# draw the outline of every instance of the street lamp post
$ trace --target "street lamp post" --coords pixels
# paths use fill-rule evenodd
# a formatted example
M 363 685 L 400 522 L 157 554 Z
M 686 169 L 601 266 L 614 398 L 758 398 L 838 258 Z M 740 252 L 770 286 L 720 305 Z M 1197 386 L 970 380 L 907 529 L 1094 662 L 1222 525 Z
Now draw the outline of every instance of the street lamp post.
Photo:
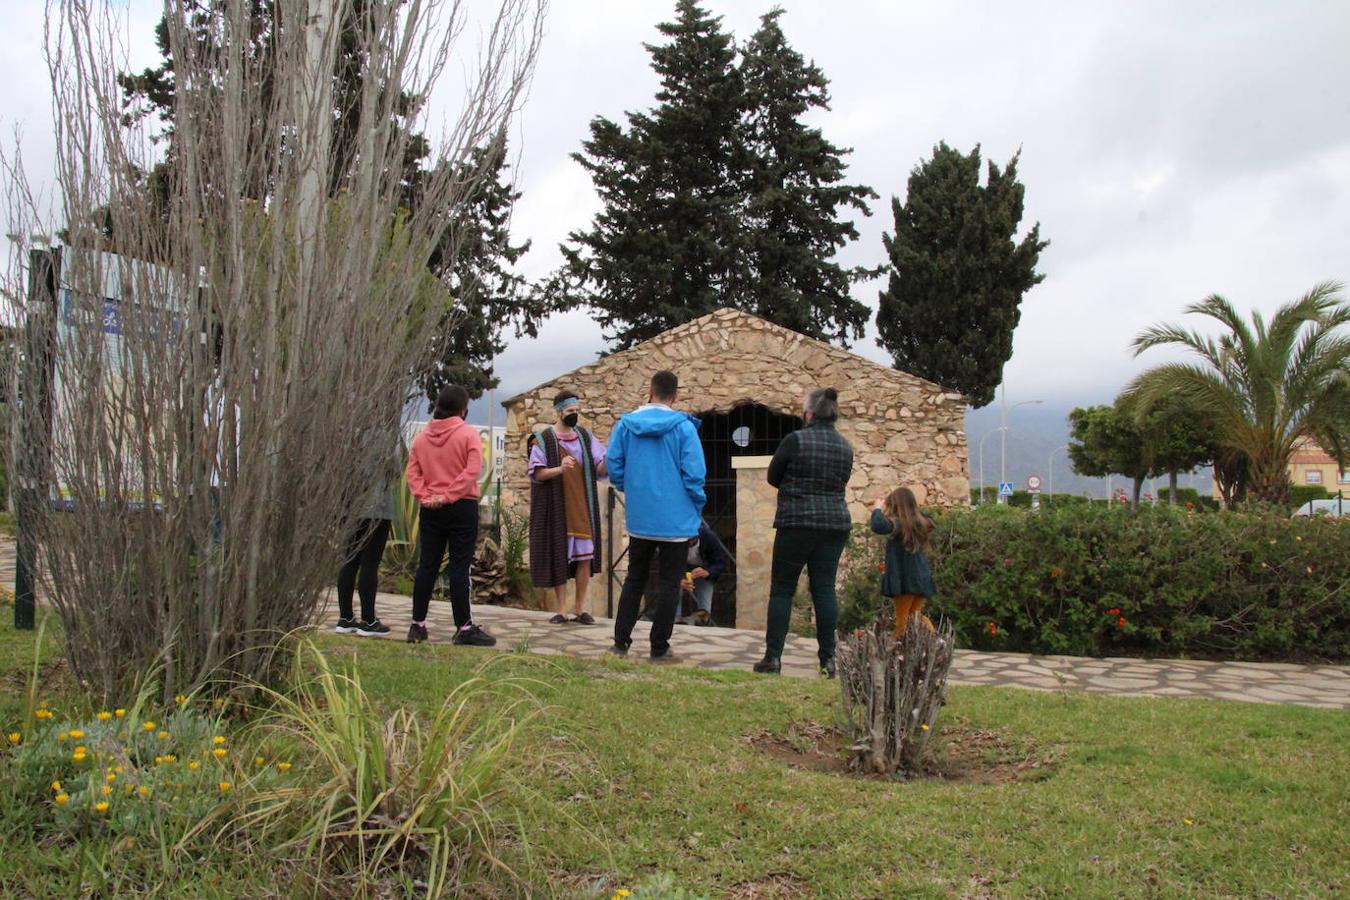
M 1001 425 L 1000 432 L 1002 433 L 1001 446 L 1000 485 L 1006 482 L 1006 435 L 1008 431 L 1008 413 L 1010 408 L 1006 403 L 1006 384 L 1000 386 L 1001 402 Z M 1036 405 L 1041 404 L 1043 400 L 1028 400 L 1014 404 L 1011 408 L 1014 409 L 1019 406 L 1026 405 Z M 998 502 L 1003 503 L 1004 499 L 1000 493 Z
M 985 474 L 983 462 L 983 458 L 984 443 L 992 434 L 1004 431 L 1004 427 L 1000 427 L 985 434 L 981 439 L 979 446 L 979 456 L 980 470 L 979 481 L 980 485 L 979 494 L 979 505 L 984 505 Z
M 1058 447 L 1053 450 L 1050 455 L 1047 468 L 1048 474 L 1048 493 L 1052 498 L 1054 494 L 1053 485 L 1053 470 L 1054 458 L 1059 452 L 1068 450 L 1070 445 L 1066 444 Z

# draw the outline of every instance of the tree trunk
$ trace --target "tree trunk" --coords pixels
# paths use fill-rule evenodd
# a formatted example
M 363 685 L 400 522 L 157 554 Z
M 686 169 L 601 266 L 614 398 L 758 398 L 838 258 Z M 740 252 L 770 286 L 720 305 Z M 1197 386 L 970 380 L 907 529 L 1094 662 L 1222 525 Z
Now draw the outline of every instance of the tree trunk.
M 1133 485 L 1131 503 L 1131 510 L 1136 512 L 1139 508 L 1141 494 L 1144 481 L 1144 477 L 1135 477 L 1133 480 Z
M 1169 496 L 1168 501 L 1171 506 L 1177 505 L 1178 479 L 1178 472 L 1174 470 L 1168 472 L 1169 478 Z

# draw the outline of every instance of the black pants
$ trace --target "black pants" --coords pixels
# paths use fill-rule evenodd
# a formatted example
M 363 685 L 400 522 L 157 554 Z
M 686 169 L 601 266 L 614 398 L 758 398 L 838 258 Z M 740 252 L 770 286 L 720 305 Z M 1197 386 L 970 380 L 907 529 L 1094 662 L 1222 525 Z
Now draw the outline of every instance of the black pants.
M 651 652 L 660 655 L 668 649 L 681 593 L 681 584 L 687 561 L 688 541 L 660 541 L 630 537 L 628 554 L 629 566 L 621 593 L 615 626 L 615 644 L 627 648 L 631 643 L 631 634 L 638 617 L 643 592 L 649 576 L 653 555 L 658 557 L 658 596 L 651 632 Z
M 379 569 L 390 528 L 390 521 L 385 519 L 364 519 L 358 519 L 347 544 L 345 561 L 338 574 L 337 587 L 340 618 L 353 619 L 353 588 L 359 592 L 362 622 L 375 622 L 375 599 L 378 588 Z
M 834 656 L 838 615 L 836 580 L 839 560 L 849 538 L 849 531 L 831 531 L 803 528 L 777 529 L 773 551 L 766 634 L 766 654 L 776 658 L 781 657 L 789 627 L 793 596 L 803 567 L 807 568 L 816 624 L 819 657 L 822 663 Z
M 460 629 L 471 622 L 470 602 L 471 596 L 470 570 L 474 555 L 479 519 L 478 500 L 465 498 L 443 507 L 420 509 L 420 557 L 413 590 L 413 621 L 425 621 L 434 586 L 448 549 L 449 558 L 448 573 L 453 614 L 456 627 Z

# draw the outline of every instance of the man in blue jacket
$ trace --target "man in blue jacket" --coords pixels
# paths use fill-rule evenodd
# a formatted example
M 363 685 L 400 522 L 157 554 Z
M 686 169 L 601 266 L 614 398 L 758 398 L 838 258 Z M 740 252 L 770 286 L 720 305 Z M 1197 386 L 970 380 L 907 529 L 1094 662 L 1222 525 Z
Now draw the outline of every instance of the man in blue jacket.
M 662 370 L 652 377 L 648 403 L 621 418 L 611 433 L 606 462 L 611 485 L 625 494 L 625 517 L 629 540 L 629 564 L 616 619 L 613 653 L 626 656 L 653 558 L 657 558 L 658 603 L 651 631 L 650 659 L 662 662 L 673 660 L 670 639 L 679 602 L 689 539 L 698 536 L 704 502 L 705 459 L 698 435 L 698 419 L 671 408 L 678 396 L 678 379 L 673 372 Z

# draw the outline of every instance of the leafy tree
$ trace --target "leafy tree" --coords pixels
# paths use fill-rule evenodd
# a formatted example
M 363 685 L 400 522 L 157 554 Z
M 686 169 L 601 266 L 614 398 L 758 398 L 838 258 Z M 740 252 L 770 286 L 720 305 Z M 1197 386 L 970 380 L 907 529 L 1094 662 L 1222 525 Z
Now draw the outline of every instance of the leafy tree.
M 1144 479 L 1159 474 L 1147 457 L 1143 433 L 1133 411 L 1120 404 L 1076 408 L 1070 412 L 1071 441 L 1068 452 L 1072 467 L 1077 474 L 1092 477 L 1103 477 L 1119 473 L 1133 481 L 1132 505 L 1137 507 Z
M 768 13 L 739 61 L 732 36 L 695 0 L 678 0 L 675 20 L 658 26 L 668 43 L 647 46 L 661 82 L 654 109 L 628 114 L 626 128 L 604 117 L 595 118 L 581 152 L 572 155 L 588 172 L 603 205 L 589 229 L 572 233 L 562 249 L 566 264 L 549 290 L 592 309 L 615 349 L 624 349 L 724 305 L 742 309 L 817 338 L 861 337 L 867 311 L 848 295 L 849 284 L 869 273 L 841 267 L 830 258 L 857 233 L 837 216 L 843 206 L 865 211 L 869 188 L 843 184 L 845 153 L 800 120 L 808 111 L 828 106 L 827 79 L 787 44 L 778 23 L 781 11 Z
M 1023 216 L 1024 187 L 1017 179 L 1018 154 L 1002 170 L 990 160 L 985 185 L 980 186 L 980 147 L 965 155 L 943 143 L 935 147 L 932 159 L 921 163 L 910 174 L 905 203 L 893 197 L 894 235 L 882 235 L 890 268 L 888 288 L 881 293 L 877 319 L 881 345 L 891 353 L 896 367 L 962 393 L 977 408 L 991 403 L 1012 349 L 1013 332 L 1018 323 L 1023 295 L 1045 277 L 1036 271 L 1040 251 L 1047 246 L 1036 224 L 1020 242 L 1013 240 Z
M 842 183 L 845 176 L 844 151 L 825 139 L 820 129 L 806 125 L 801 118 L 813 109 L 829 109 L 828 79 L 817 65 L 808 62 L 789 45 L 778 22 L 784 11 L 779 7 L 761 17 L 761 25 L 745 49 L 740 67 L 744 106 L 742 130 L 748 194 L 742 241 L 749 280 L 744 286 L 740 303 L 760 316 L 805 334 L 844 341 L 861 337 L 869 314 L 867 307 L 848 294 L 851 283 L 877 274 L 863 267 L 846 269 L 830 258 L 858 234 L 852 222 L 838 218 L 841 206 L 871 215 L 866 201 L 877 196 L 869 187 Z
M 514 323 L 516 335 L 535 335 L 544 311 L 538 294 L 531 291 L 525 279 L 511 268 L 528 251 L 530 243 L 512 244 L 509 227 L 511 212 L 520 195 L 506 180 L 506 143 L 503 135 L 495 143 L 476 149 L 467 164 L 468 171 L 490 171 L 491 177 L 483 180 L 462 211 L 458 249 L 451 249 L 447 235 L 430 262 L 430 268 L 446 282 L 455 303 L 432 339 L 437 361 L 418 378 L 430 404 L 445 384 L 462 384 L 475 398 L 499 383 L 490 361 L 505 349 L 503 334 L 505 323 Z
M 1179 474 L 1213 463 L 1218 452 L 1207 410 L 1198 407 L 1179 394 L 1163 399 L 1148 412 L 1141 424 L 1144 454 L 1151 468 L 1168 475 L 1169 493 L 1169 504 L 1175 505 L 1178 494 L 1177 483 Z
M 1350 306 L 1338 301 L 1339 284 L 1323 282 L 1299 299 L 1282 306 L 1268 322 L 1254 311 L 1249 324 L 1228 300 L 1213 294 L 1185 310 L 1217 321 L 1225 331 L 1216 339 L 1178 325 L 1158 324 L 1141 333 L 1133 343 L 1136 355 L 1158 346 L 1180 346 L 1200 358 L 1197 362 L 1163 364 L 1138 376 L 1125 393 L 1145 414 L 1175 394 L 1210 412 L 1214 438 L 1226 467 L 1244 465 L 1251 495 L 1257 499 L 1286 504 L 1290 498 L 1289 459 L 1298 445 L 1307 440 L 1316 441 L 1345 468 L 1350 457 L 1350 339 L 1341 328 L 1350 320 Z

